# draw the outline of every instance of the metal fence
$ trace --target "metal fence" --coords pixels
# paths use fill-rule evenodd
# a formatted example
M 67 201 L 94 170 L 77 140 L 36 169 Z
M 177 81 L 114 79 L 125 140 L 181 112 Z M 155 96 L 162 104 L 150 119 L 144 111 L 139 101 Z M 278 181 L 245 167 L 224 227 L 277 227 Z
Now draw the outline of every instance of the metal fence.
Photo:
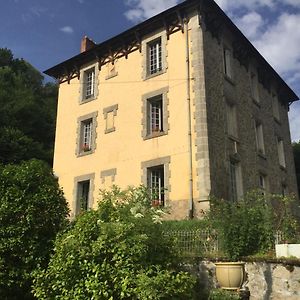
M 201 256 L 209 254 L 217 253 L 219 248 L 218 245 L 218 240 L 216 232 L 212 231 L 205 230 L 201 230 L 197 229 L 197 230 L 176 230 L 165 231 L 164 234 L 166 237 L 171 238 L 174 242 L 176 247 L 181 255 L 186 256 Z

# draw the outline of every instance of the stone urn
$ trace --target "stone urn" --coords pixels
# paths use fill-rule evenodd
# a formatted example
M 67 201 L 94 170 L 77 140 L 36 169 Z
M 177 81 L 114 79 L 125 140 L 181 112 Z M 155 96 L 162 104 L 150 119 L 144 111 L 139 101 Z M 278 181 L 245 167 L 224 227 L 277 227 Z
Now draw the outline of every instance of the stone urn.
M 240 288 L 241 288 L 245 278 L 245 274 L 244 267 L 245 263 L 241 262 L 217 262 L 219 263 L 215 263 L 216 267 L 216 274 L 217 280 L 220 285 L 222 289 L 231 290 L 236 290 Z

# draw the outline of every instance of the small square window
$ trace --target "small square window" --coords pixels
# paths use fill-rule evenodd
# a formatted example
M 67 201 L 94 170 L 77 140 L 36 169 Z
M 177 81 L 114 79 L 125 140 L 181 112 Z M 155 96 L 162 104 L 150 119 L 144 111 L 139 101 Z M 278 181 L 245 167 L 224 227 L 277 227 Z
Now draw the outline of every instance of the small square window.
M 264 156 L 265 152 L 264 141 L 263 131 L 263 127 L 261 123 L 256 122 L 255 125 L 255 126 L 256 144 L 258 153 L 263 154 Z
M 258 184 L 260 191 L 261 189 L 262 195 L 266 195 L 267 189 L 266 175 L 260 174 L 259 175 L 259 179 L 258 177 L 259 181 Z
M 85 84 L 84 93 L 84 99 L 89 99 L 94 97 L 95 85 L 95 67 L 84 72 L 84 86 Z
M 89 208 L 89 204 L 90 184 L 90 180 L 86 180 L 77 183 L 77 200 L 78 208 L 80 208 L 76 210 L 80 211 L 87 211 Z
M 110 106 L 103 109 L 103 111 L 105 122 L 105 133 L 110 133 L 115 131 L 116 130 L 115 125 L 115 118 L 117 115 L 118 108 L 118 104 L 117 104 Z
M 164 131 L 163 124 L 163 99 L 162 95 L 159 95 L 148 99 L 148 119 L 147 134 L 150 135 L 154 135 L 157 133 L 163 132 Z
M 224 70 L 225 75 L 231 79 L 233 79 L 233 74 L 232 63 L 233 58 L 232 57 L 232 51 L 228 48 L 224 48 L 223 52 Z
M 164 205 L 164 199 L 165 201 L 164 192 L 165 188 L 164 187 L 164 167 L 165 166 L 162 165 L 153 167 L 147 169 L 147 176 L 148 188 L 150 189 L 151 195 L 152 200 L 158 201 L 159 206 L 160 205 Z
M 147 69 L 148 75 L 152 75 L 162 71 L 162 47 L 161 38 L 157 39 L 148 43 L 147 44 Z

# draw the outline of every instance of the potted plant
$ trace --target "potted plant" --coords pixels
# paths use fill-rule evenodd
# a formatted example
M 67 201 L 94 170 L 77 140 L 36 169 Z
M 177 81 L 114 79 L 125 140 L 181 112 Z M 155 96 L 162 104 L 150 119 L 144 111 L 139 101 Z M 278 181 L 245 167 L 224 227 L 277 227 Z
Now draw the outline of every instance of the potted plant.
M 90 145 L 86 144 L 83 144 L 82 147 L 82 151 L 87 152 L 91 150 L 91 149 Z

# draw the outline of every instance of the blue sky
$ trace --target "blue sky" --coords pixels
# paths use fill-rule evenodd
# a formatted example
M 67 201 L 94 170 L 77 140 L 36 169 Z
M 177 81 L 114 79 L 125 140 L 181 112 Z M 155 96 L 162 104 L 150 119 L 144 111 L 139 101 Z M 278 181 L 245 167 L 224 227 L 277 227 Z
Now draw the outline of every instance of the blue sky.
M 42 71 L 54 65 L 79 53 L 80 41 L 83 36 L 87 35 L 97 43 L 101 42 L 156 14 L 180 2 L 180 0 L 6 0 L 2 0 L 0 12 L 0 47 L 6 47 L 12 50 L 16 57 L 22 57 L 38 69 Z M 217 2 L 275 69 L 288 83 L 300 97 L 300 0 L 217 0 Z M 300 140 L 300 100 L 291 106 L 289 114 L 292 138 L 296 141 Z

